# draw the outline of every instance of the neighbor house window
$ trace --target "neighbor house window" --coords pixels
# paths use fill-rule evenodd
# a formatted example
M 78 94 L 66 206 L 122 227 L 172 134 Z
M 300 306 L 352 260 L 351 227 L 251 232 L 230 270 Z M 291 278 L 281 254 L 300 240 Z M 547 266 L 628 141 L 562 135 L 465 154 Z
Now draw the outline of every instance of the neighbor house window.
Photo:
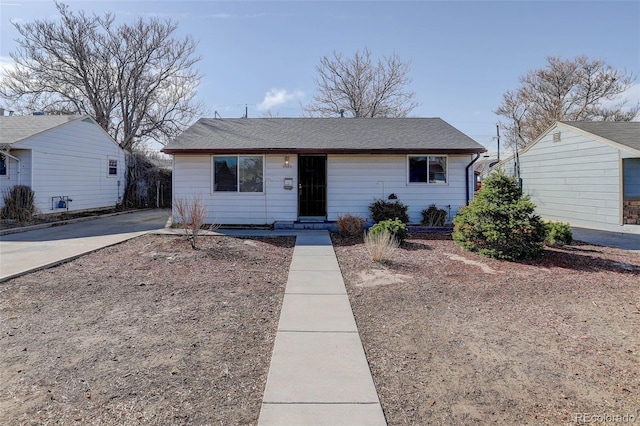
M 263 192 L 263 166 L 264 160 L 262 156 L 216 156 L 213 161 L 214 169 L 214 192 Z
M 117 170 L 118 168 L 118 160 L 116 159 L 108 159 L 108 176 L 117 176 L 118 172 Z
M 8 176 L 8 161 L 6 156 L 2 154 L 0 154 L 0 177 L 4 177 Z
M 447 183 L 447 156 L 408 156 L 408 177 L 409 183 L 429 183 L 442 184 Z

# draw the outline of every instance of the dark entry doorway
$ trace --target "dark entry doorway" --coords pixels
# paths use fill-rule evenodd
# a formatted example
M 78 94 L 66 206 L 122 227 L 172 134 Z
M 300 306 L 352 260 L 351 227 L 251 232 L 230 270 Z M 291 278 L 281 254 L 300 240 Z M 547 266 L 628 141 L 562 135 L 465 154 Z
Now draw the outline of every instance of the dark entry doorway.
M 299 186 L 299 217 L 326 217 L 327 212 L 326 193 L 326 155 L 300 155 L 298 158 L 298 166 L 299 174 L 298 178 Z

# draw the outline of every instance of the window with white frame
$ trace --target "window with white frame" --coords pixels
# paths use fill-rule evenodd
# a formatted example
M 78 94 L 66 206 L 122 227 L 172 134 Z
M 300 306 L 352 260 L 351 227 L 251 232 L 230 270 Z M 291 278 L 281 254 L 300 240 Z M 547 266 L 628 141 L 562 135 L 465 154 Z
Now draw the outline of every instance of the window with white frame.
M 411 155 L 407 157 L 408 165 L 408 183 L 447 184 L 447 156 L 429 156 Z
M 114 177 L 118 175 L 118 161 L 117 159 L 109 158 L 108 161 L 108 176 L 110 177 Z
M 8 177 L 8 157 L 2 154 L 0 154 L 0 177 Z
M 227 192 L 260 193 L 264 191 L 263 184 L 263 178 L 264 158 L 261 156 L 213 156 L 213 184 L 214 192 Z

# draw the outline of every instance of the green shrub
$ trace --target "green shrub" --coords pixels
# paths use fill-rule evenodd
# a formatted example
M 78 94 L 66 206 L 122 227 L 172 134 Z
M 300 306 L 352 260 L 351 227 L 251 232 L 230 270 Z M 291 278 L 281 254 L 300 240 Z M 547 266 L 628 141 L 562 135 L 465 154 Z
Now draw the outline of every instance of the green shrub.
M 376 199 L 369 205 L 369 209 L 373 221 L 378 222 L 389 220 L 399 219 L 403 223 L 409 223 L 409 218 L 407 212 L 408 206 L 398 201 L 389 201 L 380 199 Z
M 553 247 L 560 247 L 566 245 L 570 245 L 573 240 L 572 234 L 572 230 L 569 224 L 565 223 L 557 222 L 546 222 L 545 225 L 546 237 L 544 241 L 545 245 Z
M 369 233 L 371 235 L 375 235 L 379 233 L 385 232 L 389 232 L 399 243 L 403 242 L 408 236 L 408 232 L 406 226 L 403 222 L 398 219 L 392 220 L 384 220 L 375 224 L 370 228 Z
M 443 209 L 439 209 L 435 204 L 431 204 L 428 208 L 421 211 L 422 217 L 421 224 L 427 226 L 444 226 L 447 214 L 447 212 Z
M 361 235 L 363 229 L 365 224 L 365 219 L 357 215 L 349 214 L 339 215 L 337 218 L 336 224 L 341 234 L 346 236 L 350 236 Z
M 534 214 L 535 206 L 527 196 L 523 196 L 522 192 L 516 180 L 508 177 L 501 173 L 497 173 L 490 176 L 483 183 L 482 189 L 477 193 L 475 199 L 467 206 L 461 208 L 453 221 L 454 225 L 453 238 L 461 247 L 488 257 L 511 260 L 519 260 L 539 257 L 543 251 L 543 243 L 546 233 L 545 226 L 540 217 Z
M 4 201 L 4 205 L 0 211 L 0 217 L 4 219 L 10 219 L 17 220 L 20 222 L 26 222 L 30 220 L 35 212 L 35 204 L 34 200 L 35 196 L 34 192 L 30 187 L 23 185 L 17 185 L 10 188 L 3 189 L 2 194 Z

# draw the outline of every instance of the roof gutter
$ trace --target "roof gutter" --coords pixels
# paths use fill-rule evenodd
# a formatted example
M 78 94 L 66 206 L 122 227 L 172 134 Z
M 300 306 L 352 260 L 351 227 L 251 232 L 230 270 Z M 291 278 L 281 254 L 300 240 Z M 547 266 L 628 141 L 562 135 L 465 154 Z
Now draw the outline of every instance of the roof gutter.
M 480 153 L 476 153 L 476 155 L 474 159 L 466 166 L 465 171 L 466 192 L 466 205 L 468 205 L 470 201 L 470 190 L 469 173 L 469 169 L 480 157 Z
M 201 149 L 177 148 L 163 148 L 161 151 L 166 154 L 212 154 L 216 155 L 230 154 L 234 155 L 249 154 L 354 154 L 372 155 L 423 154 L 447 154 L 454 155 L 475 154 L 480 155 L 479 152 L 485 152 L 485 149 L 469 149 L 433 148 L 425 149 L 413 148 L 407 149 L 403 148 L 375 149 L 331 148 L 229 148 L 205 148 Z

